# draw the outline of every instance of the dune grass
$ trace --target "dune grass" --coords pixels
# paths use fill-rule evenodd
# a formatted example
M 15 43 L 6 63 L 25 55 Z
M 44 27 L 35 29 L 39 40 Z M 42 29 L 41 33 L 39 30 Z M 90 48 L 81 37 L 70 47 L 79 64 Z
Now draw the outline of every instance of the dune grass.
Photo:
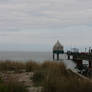
M 0 62 L 0 69 L 1 73 L 3 71 L 13 71 L 18 72 L 22 70 L 25 70 L 25 72 L 34 72 L 33 77 L 30 78 L 33 82 L 34 85 L 32 85 L 38 87 L 43 87 L 43 88 L 42 92 L 91 92 L 92 90 L 92 82 L 91 82 L 88 80 L 82 78 L 76 74 L 71 71 L 72 70 L 67 70 L 65 65 L 63 64 L 65 63 L 59 62 L 55 62 L 47 61 L 39 64 L 39 63 L 31 61 L 23 63 L 21 62 L 13 62 L 8 61 L 4 62 Z M 20 83 L 14 82 L 2 83 L 1 79 L 0 82 L 1 80 L 0 87 L 0 92 L 27 92 L 24 86 Z M 13 90 L 15 91 L 10 91 Z M 7 90 L 9 91 L 6 91 Z
M 17 81 L 13 80 L 7 80 L 7 82 L 1 79 L 0 80 L 0 92 L 28 92 L 27 88 L 25 87 L 26 86 L 21 83 Z
M 43 92 L 91 92 L 92 90 L 92 82 L 91 82 L 88 80 L 86 80 L 75 74 L 70 70 L 67 70 L 65 65 L 63 63 L 59 62 L 46 62 L 42 64 L 41 67 L 42 68 L 39 72 L 39 70 L 36 72 L 35 73 L 33 77 L 33 80 L 36 86 L 39 85 L 37 86 L 42 86 L 43 88 Z
M 26 72 L 33 72 L 39 70 L 41 66 L 40 64 L 34 61 L 29 61 L 25 63 L 26 67 L 25 66 Z
M 21 70 L 25 69 L 25 64 L 21 62 L 10 61 L 6 60 L 8 61 L 0 61 L 0 69 L 1 73 L 3 71 L 14 71 L 19 72 Z
M 0 61 L 0 69 L 1 73 L 3 71 L 12 71 L 19 72 L 23 70 L 26 72 L 32 72 L 40 68 L 40 64 L 36 63 L 38 62 L 31 61 L 25 62 L 11 61 L 7 60 L 8 61 Z

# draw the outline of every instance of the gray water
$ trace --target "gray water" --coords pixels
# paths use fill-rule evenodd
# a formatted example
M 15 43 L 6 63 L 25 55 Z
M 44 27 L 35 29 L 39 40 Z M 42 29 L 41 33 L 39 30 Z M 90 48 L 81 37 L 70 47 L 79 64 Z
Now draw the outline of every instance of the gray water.
M 8 60 L 21 61 L 29 61 L 30 60 L 39 61 L 52 60 L 52 53 L 48 52 L 0 52 L 0 60 Z
M 53 60 L 52 57 L 52 53 L 50 52 L 0 52 L 0 60 L 5 60 L 18 61 L 26 61 L 24 62 L 31 60 L 39 62 L 48 61 L 46 60 L 52 61 Z M 67 56 L 65 55 L 60 55 L 60 58 L 62 62 L 64 62 L 68 69 L 69 68 L 74 69 L 75 65 L 75 63 L 73 61 L 69 60 L 67 60 Z

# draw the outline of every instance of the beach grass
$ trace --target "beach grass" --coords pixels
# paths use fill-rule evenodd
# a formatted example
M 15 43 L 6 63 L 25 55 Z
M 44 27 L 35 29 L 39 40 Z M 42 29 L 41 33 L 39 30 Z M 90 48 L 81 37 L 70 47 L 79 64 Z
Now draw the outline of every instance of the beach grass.
M 3 71 L 14 71 L 19 72 L 21 70 L 25 69 L 25 64 L 21 62 L 12 61 L 6 60 L 8 61 L 0 61 L 0 69 L 1 73 Z
M 26 86 L 21 83 L 17 81 L 13 80 L 9 79 L 11 80 L 7 79 L 7 81 L 5 81 L 1 79 L 0 82 L 0 92 L 28 92 L 27 88 L 25 87 Z
M 33 87 L 41 87 L 44 88 L 40 91 L 42 92 L 91 92 L 92 90 L 92 83 L 90 79 L 86 79 L 80 76 L 79 76 L 71 70 L 66 68 L 65 64 L 61 62 L 58 62 L 46 61 L 42 63 L 38 63 L 33 61 L 23 62 L 3 61 L 5 62 L 0 62 L 0 72 L 4 72 L 6 73 L 8 71 L 14 71 L 14 73 L 18 73 L 19 74 L 23 72 L 29 72 L 33 72 L 33 76 L 29 76 L 30 80 L 32 80 L 33 84 Z M 0 92 L 27 92 L 27 91 L 25 87 L 22 83 L 19 83 L 13 80 L 6 82 L 2 82 L 4 81 L 0 80 Z M 9 91 L 12 90 L 14 91 Z M 21 70 L 22 72 L 20 72 Z
M 65 65 L 63 64 L 65 63 L 59 62 L 44 62 L 41 67 L 43 68 L 39 71 L 35 72 L 33 80 L 35 84 L 43 87 L 43 92 L 75 92 L 73 91 L 78 92 L 91 92 L 92 90 L 92 82 L 88 81 L 90 80 L 85 80 L 85 79 L 77 75 L 73 72 L 71 70 L 67 70 Z

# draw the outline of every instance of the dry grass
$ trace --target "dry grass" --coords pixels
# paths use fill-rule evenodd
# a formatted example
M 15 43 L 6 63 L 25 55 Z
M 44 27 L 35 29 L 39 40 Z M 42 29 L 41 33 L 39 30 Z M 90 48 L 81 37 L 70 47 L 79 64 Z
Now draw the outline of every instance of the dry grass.
M 26 66 L 26 71 L 29 72 L 33 72 L 39 69 L 41 65 L 36 62 L 32 61 L 28 61 L 26 64 L 25 62 Z
M 18 62 L 14 61 L 0 61 L 0 69 L 1 73 L 3 71 L 13 71 L 18 72 L 23 71 L 23 70 L 28 72 L 32 72 L 36 70 L 38 70 L 39 67 L 40 69 L 40 64 L 37 63 L 33 61 L 29 61 L 24 63 L 25 62 L 20 62 L 16 61 Z
M 19 82 L 14 80 L 11 80 L 3 81 L 3 79 L 0 83 L 0 92 L 28 92 L 27 88 L 26 88 L 24 84 L 23 86 L 23 84 Z
M 32 79 L 34 83 L 34 86 L 42 86 L 43 88 L 42 92 L 75 92 L 73 91 L 78 92 L 91 92 L 92 90 L 92 83 L 88 80 L 86 80 L 80 77 L 75 74 L 70 70 L 67 70 L 65 65 L 63 64 L 65 63 L 59 62 L 53 62 L 49 61 L 39 64 L 35 62 L 31 61 L 23 63 L 17 62 L 5 61 L 7 62 L 0 62 L 0 69 L 1 73 L 3 71 L 19 71 L 24 70 L 28 72 L 34 72 L 34 76 L 30 79 Z M 27 92 L 20 89 L 22 89 L 20 85 L 22 84 L 16 85 L 19 83 L 13 82 L 15 83 L 11 82 L 10 82 L 7 84 L 8 83 L 2 84 L 0 84 L 0 88 L 0 92 L 12 92 L 13 91 L 10 91 L 11 90 L 7 91 L 1 91 L 2 88 L 3 90 L 3 87 L 6 87 L 6 89 L 4 90 L 8 90 L 6 85 L 9 85 L 9 89 L 14 88 L 18 89 L 17 91 L 14 91 L 13 92 Z M 22 91 L 18 91 L 19 90 L 21 90 Z
M 41 70 L 37 72 L 35 72 L 33 80 L 38 85 L 39 82 L 39 86 L 43 86 L 44 87 L 43 92 L 75 92 L 73 91 L 78 92 L 91 92 L 92 90 L 92 83 L 89 81 L 84 79 L 79 76 L 78 76 L 71 71 L 72 70 L 67 70 L 64 64 L 60 62 L 61 63 L 57 62 L 44 62 L 41 67 Z
M 14 71 L 19 72 L 21 70 L 25 69 L 25 64 L 21 62 L 9 61 L 0 61 L 0 71 Z

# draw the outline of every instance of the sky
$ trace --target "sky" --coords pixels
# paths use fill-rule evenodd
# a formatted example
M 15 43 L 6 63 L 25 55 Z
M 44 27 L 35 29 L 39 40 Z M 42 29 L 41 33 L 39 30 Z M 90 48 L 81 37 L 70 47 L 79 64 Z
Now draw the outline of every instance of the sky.
M 87 48 L 92 46 L 92 0 L 0 0 L 0 51 L 51 51 L 53 46 L 57 40 L 59 40 L 63 46 L 67 49 L 74 47 L 82 49 L 84 49 L 86 46 Z

